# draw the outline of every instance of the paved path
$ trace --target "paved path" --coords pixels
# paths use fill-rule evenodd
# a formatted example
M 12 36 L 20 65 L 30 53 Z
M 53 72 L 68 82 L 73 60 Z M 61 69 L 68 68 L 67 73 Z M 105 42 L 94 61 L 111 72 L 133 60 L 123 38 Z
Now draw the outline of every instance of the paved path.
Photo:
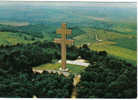
M 81 59 L 76 59 L 78 60 L 67 60 L 66 62 L 67 64 L 71 64 L 83 66 L 87 67 L 91 64 L 90 63 L 86 63 L 85 60 Z M 59 60 L 58 63 L 61 63 L 61 60 Z
M 71 98 L 76 98 L 77 96 L 77 86 L 76 88 L 77 85 L 80 81 L 81 76 L 80 75 L 76 75 L 73 80 L 73 85 L 74 87 L 72 93 Z

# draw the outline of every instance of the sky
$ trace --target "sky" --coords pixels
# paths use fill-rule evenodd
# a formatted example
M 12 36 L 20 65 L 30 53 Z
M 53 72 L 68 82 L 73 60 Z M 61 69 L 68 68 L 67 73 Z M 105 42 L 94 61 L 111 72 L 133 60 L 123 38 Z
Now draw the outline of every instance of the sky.
M 138 0 L 0 0 L 1 1 L 89 1 L 102 2 L 136 2 Z
M 105 3 L 107 2 L 103 3 L 105 2 L 99 3 L 85 2 L 44 2 L 46 3 L 38 2 L 26 2 L 28 3 L 24 2 L 0 2 L 0 5 L 3 6 L 7 5 L 10 6 L 24 6 L 22 5 L 31 6 L 88 6 L 86 7 L 91 6 L 105 7 L 104 6 L 106 7 L 107 6 L 111 6 L 114 7 L 112 6 L 119 7 L 127 7 L 136 8 L 136 3 L 129 3 L 131 2 L 127 3 Z

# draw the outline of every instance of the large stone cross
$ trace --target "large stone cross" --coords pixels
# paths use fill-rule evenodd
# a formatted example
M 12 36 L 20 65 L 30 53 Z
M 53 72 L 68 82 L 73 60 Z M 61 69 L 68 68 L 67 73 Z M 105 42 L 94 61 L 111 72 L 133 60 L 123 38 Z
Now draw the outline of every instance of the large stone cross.
M 65 71 L 66 71 L 66 45 L 72 44 L 73 42 L 73 40 L 67 40 L 66 37 L 67 35 L 72 33 L 72 30 L 68 29 L 67 28 L 66 24 L 64 23 L 63 23 L 61 28 L 56 30 L 57 35 L 58 34 L 61 34 L 62 36 L 63 37 L 59 39 L 55 39 L 54 42 L 57 43 L 61 44 L 61 53 L 62 61 L 61 59 L 62 65 L 62 70 Z

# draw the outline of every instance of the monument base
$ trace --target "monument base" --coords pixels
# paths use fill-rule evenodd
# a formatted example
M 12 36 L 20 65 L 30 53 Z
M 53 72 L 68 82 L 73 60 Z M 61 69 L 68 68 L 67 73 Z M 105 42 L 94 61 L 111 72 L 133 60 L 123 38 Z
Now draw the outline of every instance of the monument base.
M 60 71 L 64 72 L 68 72 L 70 70 L 68 68 L 64 69 L 63 68 L 59 68 Z

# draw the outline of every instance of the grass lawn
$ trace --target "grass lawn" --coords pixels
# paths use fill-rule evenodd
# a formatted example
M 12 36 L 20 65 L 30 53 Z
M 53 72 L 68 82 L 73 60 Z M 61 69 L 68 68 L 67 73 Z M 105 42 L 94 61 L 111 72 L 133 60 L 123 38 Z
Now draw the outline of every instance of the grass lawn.
M 33 69 L 40 70 L 60 70 L 58 69 L 62 66 L 61 65 L 60 63 L 55 63 L 57 64 L 45 64 L 35 67 L 33 67 Z M 74 74 L 78 74 L 83 71 L 85 71 L 83 70 L 87 67 L 83 66 L 75 65 L 71 64 L 67 64 L 67 68 L 69 68 L 69 72 L 73 73 Z
M 29 35 L 16 33 L 10 32 L 0 32 L 0 45 L 16 45 L 18 43 L 23 43 L 24 44 L 29 43 L 33 43 L 33 41 L 32 41 L 30 36 Z M 25 40 L 24 37 L 28 38 L 28 40 Z
M 107 51 L 108 54 L 114 56 L 115 56 L 121 59 L 124 59 L 133 64 L 136 65 L 137 59 L 137 52 L 135 51 L 130 49 L 124 48 L 117 46 L 113 45 L 109 45 L 102 43 L 95 43 L 91 45 L 90 44 L 90 48 L 93 50 L 98 51 L 103 51 L 103 50 Z

